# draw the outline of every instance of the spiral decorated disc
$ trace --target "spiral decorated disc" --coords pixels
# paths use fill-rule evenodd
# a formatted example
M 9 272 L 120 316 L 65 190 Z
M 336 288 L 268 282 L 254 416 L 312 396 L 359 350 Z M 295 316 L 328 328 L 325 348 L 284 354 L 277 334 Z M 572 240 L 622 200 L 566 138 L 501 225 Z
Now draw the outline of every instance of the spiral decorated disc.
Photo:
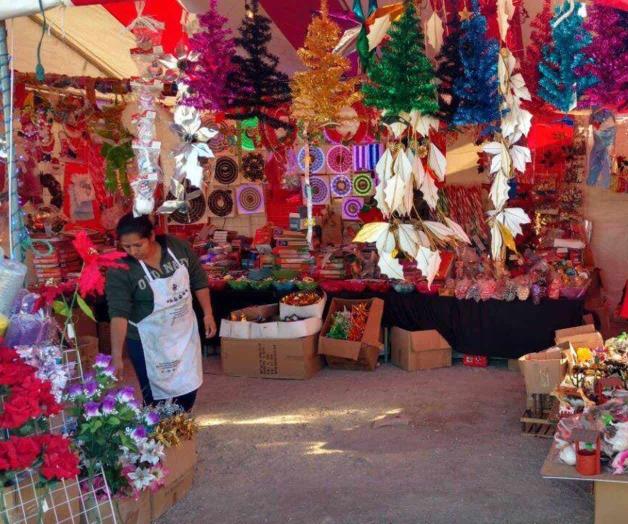
M 352 189 L 352 182 L 350 177 L 346 175 L 336 175 L 331 178 L 331 192 L 334 197 L 341 197 L 350 196 Z
M 328 150 L 327 155 L 327 165 L 332 172 L 341 174 L 343 173 L 347 173 L 352 169 L 353 160 L 352 151 L 347 146 L 341 145 L 335 145 Z
M 226 190 L 219 189 L 211 191 L 211 192 L 208 198 L 208 208 L 211 215 L 218 217 L 226 217 L 232 215 L 234 203 L 232 190 Z
M 321 148 L 314 146 L 309 146 L 310 158 L 310 173 L 318 173 L 323 170 L 325 162 L 325 156 Z M 299 167 L 301 171 L 305 171 L 305 154 L 306 148 L 302 147 L 298 154 L 297 160 Z
M 359 197 L 349 197 L 344 200 L 342 206 L 342 218 L 346 220 L 359 220 L 359 214 L 363 206 L 363 199 Z
M 369 173 L 358 173 L 353 176 L 353 194 L 356 196 L 370 196 L 373 192 L 373 180 Z
M 194 187 L 191 187 L 186 190 L 186 205 L 183 209 L 178 209 L 169 216 L 170 220 L 179 224 L 191 224 L 197 222 L 202 219 L 205 213 L 206 209 L 205 197 L 200 190 Z M 168 194 L 167 200 L 174 199 L 174 194 Z
M 214 173 L 214 178 L 215 182 L 225 185 L 233 184 L 238 179 L 238 166 L 236 161 L 233 158 L 226 156 L 216 158 Z
M 319 176 L 312 176 L 310 179 L 310 184 L 312 192 L 312 205 L 323 205 L 328 203 L 330 199 L 329 182 L 327 177 Z M 303 183 L 302 189 L 304 202 L 306 202 L 306 187 Z
M 236 191 L 237 197 L 237 206 L 239 214 L 245 214 L 264 213 L 264 199 L 262 187 L 257 185 L 247 184 L 238 187 Z

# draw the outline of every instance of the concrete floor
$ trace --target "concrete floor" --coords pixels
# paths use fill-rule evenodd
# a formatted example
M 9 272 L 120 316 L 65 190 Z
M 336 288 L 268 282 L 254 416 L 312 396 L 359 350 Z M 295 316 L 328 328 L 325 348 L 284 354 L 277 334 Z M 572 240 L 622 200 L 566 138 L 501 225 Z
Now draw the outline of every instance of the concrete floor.
M 201 426 L 197 475 L 191 493 L 160 520 L 162 524 L 213 523 L 385 524 L 568 523 L 592 523 L 593 510 L 590 484 L 543 480 L 539 472 L 551 441 L 521 436 L 518 420 L 524 406 L 524 385 L 520 374 L 500 368 L 476 369 L 459 366 L 410 374 L 386 364 L 373 373 L 326 370 L 307 382 L 236 378 L 222 376 L 218 357 L 207 360 L 205 380 L 195 410 Z M 397 416 L 397 425 L 378 427 L 375 421 Z

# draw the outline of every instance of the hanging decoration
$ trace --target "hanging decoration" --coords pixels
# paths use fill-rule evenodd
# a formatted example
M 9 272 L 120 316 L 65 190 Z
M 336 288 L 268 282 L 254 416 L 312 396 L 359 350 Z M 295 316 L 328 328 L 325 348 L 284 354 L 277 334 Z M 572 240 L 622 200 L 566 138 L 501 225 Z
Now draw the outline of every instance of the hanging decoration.
M 243 184 L 236 189 L 236 193 L 237 209 L 239 214 L 244 215 L 263 213 L 265 212 L 264 197 L 263 190 L 261 186 L 253 184 Z
M 204 217 L 207 207 L 205 201 L 205 197 L 202 191 L 197 187 L 192 186 L 185 181 L 184 186 L 183 203 L 179 204 L 169 216 L 171 220 L 179 224 L 191 224 L 199 222 Z M 172 201 L 177 199 L 176 195 L 169 193 L 166 200 Z
M 366 197 L 372 195 L 374 191 L 374 185 L 373 180 L 370 173 L 358 173 L 353 176 L 352 183 L 352 189 L 353 195 L 358 196 Z
M 177 44 L 174 53 L 165 54 L 160 57 L 158 62 L 164 69 L 162 76 L 162 80 L 166 83 L 176 85 L 176 97 L 179 102 L 189 95 L 189 88 L 186 78 L 186 72 L 192 69 L 199 58 L 199 53 L 193 50 L 189 50 L 187 46 L 181 42 Z
M 259 129 L 258 131 L 259 121 L 255 116 L 254 118 L 243 120 L 240 124 L 241 131 L 239 139 L 239 145 L 243 151 L 253 151 L 259 147 Z
M 566 113 L 577 107 L 578 99 L 586 90 L 596 84 L 597 80 L 595 76 L 586 72 L 584 66 L 591 64 L 591 58 L 586 56 L 584 49 L 591 44 L 592 39 L 590 34 L 583 25 L 583 18 L 580 13 L 582 6 L 580 2 L 575 2 L 574 7 L 570 14 L 570 4 L 568 0 L 564 4 L 556 9 L 551 23 L 552 27 L 552 42 L 542 48 L 542 58 L 538 65 L 539 75 L 538 93 L 541 98 L 561 112 Z
M 601 6 L 596 4 L 588 7 L 588 17 L 585 23 L 585 28 L 593 34 L 592 42 L 584 51 L 590 59 L 584 69 L 599 81 L 585 91 L 586 100 L 592 107 L 601 107 L 615 108 L 620 112 L 626 110 L 628 103 L 627 75 L 628 71 L 628 11 Z
M 375 142 L 374 144 L 352 145 L 353 171 L 357 172 L 364 171 L 370 171 L 374 170 L 383 152 L 383 145 Z
M 603 187 L 607 189 L 610 187 L 612 166 L 611 152 L 615 142 L 616 132 L 615 118 L 611 112 L 605 108 L 591 114 L 590 120 L 593 127 L 593 145 L 589 155 L 589 172 L 586 181 L 587 185 Z
M 362 0 L 354 0 L 352 10 L 356 19 L 360 24 L 359 31 L 351 33 L 356 35 L 356 41 L 355 46 L 363 73 L 368 71 L 373 52 L 370 48 L 368 39 L 367 18 L 374 14 L 378 7 L 378 0 L 368 0 L 367 14 L 365 15 L 362 5 Z
M 268 44 L 271 39 L 270 20 L 259 12 L 259 0 L 247 0 L 245 16 L 239 28 L 240 36 L 234 39 L 242 54 L 234 54 L 231 59 L 233 69 L 226 75 L 226 86 L 228 94 L 227 110 L 230 118 L 241 120 L 256 117 L 272 126 L 284 124 L 277 122 L 269 115 L 268 110 L 290 102 L 291 96 L 288 76 L 277 70 L 279 59 L 268 51 Z
M 308 146 L 310 147 L 303 146 L 299 151 L 297 158 L 297 162 L 299 167 L 302 172 L 306 173 L 306 162 L 309 162 L 309 173 L 318 173 L 322 171 L 325 166 L 325 155 L 322 149 L 316 146 Z
M 190 37 L 189 44 L 192 53 L 196 53 L 196 60 L 185 68 L 182 81 L 187 85 L 188 94 L 183 103 L 205 110 L 220 111 L 226 109 L 229 92 L 226 86 L 228 76 L 233 70 L 232 60 L 235 55 L 235 44 L 231 31 L 226 25 L 228 19 L 219 13 L 217 7 L 217 0 L 210 0 L 208 11 L 198 17 L 199 30 Z
M 436 10 L 434 10 L 426 23 L 425 30 L 426 39 L 428 43 L 437 54 L 441 51 L 443 43 L 443 37 L 444 31 L 443 22 Z
M 327 205 L 330 201 L 330 197 L 329 178 L 326 176 L 310 176 L 311 198 L 313 205 Z M 308 196 L 306 187 L 302 186 L 304 202 L 305 200 L 307 203 Z
M 499 103 L 497 73 L 497 66 L 499 47 L 497 40 L 487 37 L 487 21 L 480 11 L 478 0 L 472 0 L 472 13 L 467 12 L 466 3 L 461 14 L 461 32 L 459 40 L 459 51 L 460 59 L 463 69 L 461 75 L 453 79 L 453 95 L 458 98 L 458 106 L 453 116 L 452 123 L 456 126 L 486 124 L 499 120 Z

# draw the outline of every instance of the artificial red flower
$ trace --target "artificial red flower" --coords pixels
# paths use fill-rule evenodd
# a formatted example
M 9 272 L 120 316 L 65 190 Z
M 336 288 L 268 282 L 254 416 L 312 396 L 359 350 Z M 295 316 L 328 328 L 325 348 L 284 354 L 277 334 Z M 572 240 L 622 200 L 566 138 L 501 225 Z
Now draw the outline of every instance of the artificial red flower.
M 0 441 L 0 471 L 10 471 L 14 469 L 13 466 L 17 461 L 17 457 L 14 444 L 10 441 Z
M 13 469 L 20 470 L 31 467 L 40 454 L 41 452 L 41 446 L 38 439 L 31 437 L 20 437 L 12 436 L 9 440 L 13 445 L 15 450 L 16 460 Z
M 39 294 L 40 298 L 35 303 L 33 307 L 35 312 L 44 306 L 50 306 L 61 295 L 72 295 L 76 289 L 77 281 L 75 280 L 72 280 L 52 286 L 43 285 L 34 291 Z
M 11 386 L 20 384 L 25 380 L 27 376 L 34 374 L 34 369 L 30 366 L 22 362 L 12 362 L 8 363 L 0 363 L 0 385 L 5 386 Z
M 76 454 L 71 451 L 70 444 L 70 440 L 65 437 L 58 435 L 47 435 L 42 444 L 44 448 L 43 463 L 40 472 L 47 480 L 60 480 L 75 477 L 79 472 L 79 460 Z
M 3 408 L 3 412 L 0 416 L 0 428 L 7 429 L 14 429 L 19 428 L 33 418 L 40 417 L 43 413 L 39 405 L 39 399 L 28 395 L 18 394 L 13 390 L 5 402 Z
M 123 269 L 128 269 L 128 265 L 117 262 L 122 258 L 127 257 L 125 253 L 117 251 L 103 254 L 99 254 L 93 243 L 85 231 L 81 230 L 77 234 L 73 243 L 75 248 L 82 259 L 84 264 L 83 269 L 79 278 L 79 293 L 84 297 L 90 294 L 104 294 L 105 278 L 100 269 L 114 268 Z

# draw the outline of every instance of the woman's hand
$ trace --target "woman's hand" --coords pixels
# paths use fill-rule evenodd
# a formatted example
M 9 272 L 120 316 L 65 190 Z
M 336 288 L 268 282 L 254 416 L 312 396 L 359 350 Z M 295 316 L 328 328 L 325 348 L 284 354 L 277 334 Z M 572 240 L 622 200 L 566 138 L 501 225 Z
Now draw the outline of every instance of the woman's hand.
M 206 338 L 211 338 L 215 336 L 217 331 L 216 323 L 213 314 L 209 314 L 204 316 L 203 320 L 204 324 Z

